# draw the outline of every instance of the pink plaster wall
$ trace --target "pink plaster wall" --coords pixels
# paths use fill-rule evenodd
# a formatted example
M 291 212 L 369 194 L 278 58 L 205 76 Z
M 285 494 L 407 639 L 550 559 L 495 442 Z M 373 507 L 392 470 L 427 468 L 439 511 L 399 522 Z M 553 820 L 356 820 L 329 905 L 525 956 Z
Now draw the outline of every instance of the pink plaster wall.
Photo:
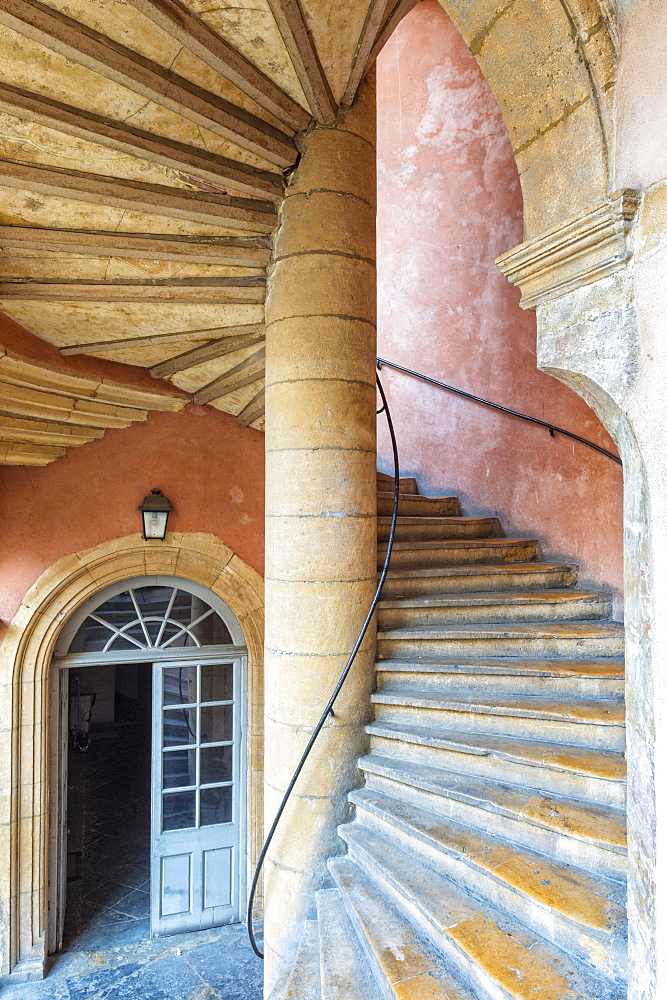
M 423 0 L 402 23 L 378 59 L 378 354 L 500 404 L 555 423 L 613 450 L 613 444 L 594 414 L 577 395 L 536 368 L 535 314 L 519 309 L 519 293 L 496 268 L 494 258 L 522 241 L 522 200 L 517 169 L 501 114 L 481 71 L 450 19 L 435 0 Z M 509 534 L 540 537 L 546 554 L 564 556 L 581 564 L 581 579 L 622 590 L 622 475 L 620 467 L 589 449 L 561 437 L 551 438 L 547 431 L 458 398 L 399 373 L 384 369 L 404 473 L 416 475 L 424 493 L 458 493 L 466 513 L 497 513 Z M 379 422 L 380 467 L 389 470 L 391 452 L 382 416 Z
M 621 23 L 621 42 L 616 100 L 617 114 L 616 145 L 616 187 L 646 188 L 667 179 L 667 3 L 663 0 L 644 0 L 644 2 L 628 4 L 628 15 Z
M 263 574 L 264 434 L 238 425 L 236 418 L 212 408 L 190 404 L 177 413 L 150 412 L 146 422 L 138 422 L 123 430 L 108 430 L 103 438 L 69 450 L 66 456 L 42 468 L 0 467 L 0 524 L 3 528 L 0 549 L 0 638 L 26 592 L 44 570 L 62 556 L 141 529 L 138 505 L 152 487 L 160 487 L 175 506 L 168 526 L 175 531 L 214 533 L 244 560 Z M 76 366 L 62 361 L 59 366 L 115 378 L 122 383 L 155 387 L 157 383 L 143 370 L 109 362 L 75 359 Z M 41 342 L 0 315 L 0 343 L 24 354 L 35 354 Z

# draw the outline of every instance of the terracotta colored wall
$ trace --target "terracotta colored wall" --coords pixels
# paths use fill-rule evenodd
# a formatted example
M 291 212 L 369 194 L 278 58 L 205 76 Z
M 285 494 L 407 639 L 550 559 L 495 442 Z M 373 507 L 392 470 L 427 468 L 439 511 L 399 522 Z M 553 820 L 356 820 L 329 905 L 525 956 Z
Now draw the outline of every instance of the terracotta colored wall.
M 62 556 L 140 530 L 139 503 L 152 487 L 160 487 L 175 507 L 169 522 L 170 531 L 213 532 L 261 574 L 263 563 L 264 434 L 239 426 L 235 418 L 209 407 L 189 405 L 177 413 L 149 412 L 148 419 L 121 430 L 108 430 L 103 438 L 69 450 L 66 456 L 43 468 L 0 467 L 0 523 L 3 529 L 0 550 L 0 628 L 2 633 L 19 605 L 24 594 L 46 568 Z M 111 369 L 96 361 L 100 374 L 139 384 L 150 376 L 129 366 L 114 364 Z M 31 346 L 30 335 L 20 337 L 0 316 L 0 344 L 14 334 L 13 349 L 26 354 Z
M 519 309 L 519 293 L 495 267 L 494 258 L 522 241 L 522 201 L 516 165 L 500 111 L 480 70 L 450 19 L 435 0 L 423 0 L 402 23 L 378 59 L 378 269 L 378 354 L 508 407 L 548 420 L 612 449 L 613 445 L 595 415 L 579 397 L 551 377 L 537 371 L 535 316 Z M 542 539 L 544 552 L 580 562 L 582 579 L 620 589 L 622 585 L 622 476 L 620 467 L 591 450 L 563 438 L 551 439 L 548 432 L 385 369 L 383 378 L 390 397 L 404 473 L 416 475 L 425 493 L 458 493 L 466 513 L 498 513 L 508 532 Z M 381 467 L 388 470 L 391 452 L 382 416 L 379 425 Z

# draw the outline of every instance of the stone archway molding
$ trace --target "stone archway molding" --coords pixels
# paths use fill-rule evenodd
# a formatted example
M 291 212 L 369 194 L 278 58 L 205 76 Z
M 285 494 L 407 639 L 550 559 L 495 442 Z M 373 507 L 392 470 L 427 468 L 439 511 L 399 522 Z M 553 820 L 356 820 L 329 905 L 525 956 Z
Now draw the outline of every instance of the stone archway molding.
M 64 622 L 89 598 L 109 585 L 134 576 L 171 575 L 204 585 L 225 602 L 240 622 L 248 649 L 247 718 L 248 724 L 247 751 L 248 865 L 250 869 L 260 849 L 263 824 L 263 673 L 264 601 L 262 577 L 212 533 L 173 533 L 163 542 L 146 541 L 138 534 L 118 538 L 64 557 L 48 568 L 28 591 L 10 626 L 0 651 L 0 764 L 1 772 L 0 823 L 0 881 L 2 944 L 2 976 L 17 981 L 42 977 L 45 968 L 48 885 L 49 685 L 51 656 Z

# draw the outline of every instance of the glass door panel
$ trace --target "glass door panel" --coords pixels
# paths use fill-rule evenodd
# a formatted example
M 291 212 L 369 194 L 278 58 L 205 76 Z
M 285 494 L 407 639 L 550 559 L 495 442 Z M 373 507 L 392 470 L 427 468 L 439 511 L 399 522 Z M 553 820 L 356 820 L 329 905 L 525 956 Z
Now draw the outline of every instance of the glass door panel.
M 154 684 L 151 911 L 152 934 L 169 934 L 218 925 L 239 920 L 239 856 L 241 821 L 241 737 L 240 700 L 242 659 L 224 662 L 153 664 Z

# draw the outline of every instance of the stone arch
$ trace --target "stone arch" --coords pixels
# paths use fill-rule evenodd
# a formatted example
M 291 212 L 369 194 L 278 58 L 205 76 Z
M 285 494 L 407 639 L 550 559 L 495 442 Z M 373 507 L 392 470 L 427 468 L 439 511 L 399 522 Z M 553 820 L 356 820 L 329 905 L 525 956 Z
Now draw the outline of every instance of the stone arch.
M 524 201 L 525 239 L 529 239 L 589 207 L 605 200 L 612 190 L 612 105 L 618 41 L 614 12 L 609 0 L 504 0 L 439 0 L 476 58 L 503 114 L 519 169 Z
M 0 804 L 0 825 L 4 831 L 0 846 L 0 877 L 3 887 L 3 976 L 12 973 L 15 978 L 36 978 L 43 975 L 46 952 L 48 869 L 49 674 L 53 649 L 64 623 L 89 597 L 111 584 L 135 576 L 166 575 L 179 577 L 205 586 L 225 602 L 239 621 L 248 649 L 247 717 L 248 721 L 247 752 L 248 865 L 250 869 L 259 852 L 263 820 L 262 762 L 263 732 L 263 656 L 264 616 L 263 579 L 216 536 L 204 533 L 169 533 L 165 542 L 148 542 L 136 533 L 63 557 L 46 570 L 29 590 L 11 623 L 0 653 L 0 682 L 5 715 L 2 725 L 5 746 L 2 753 L 3 787 L 9 790 Z

